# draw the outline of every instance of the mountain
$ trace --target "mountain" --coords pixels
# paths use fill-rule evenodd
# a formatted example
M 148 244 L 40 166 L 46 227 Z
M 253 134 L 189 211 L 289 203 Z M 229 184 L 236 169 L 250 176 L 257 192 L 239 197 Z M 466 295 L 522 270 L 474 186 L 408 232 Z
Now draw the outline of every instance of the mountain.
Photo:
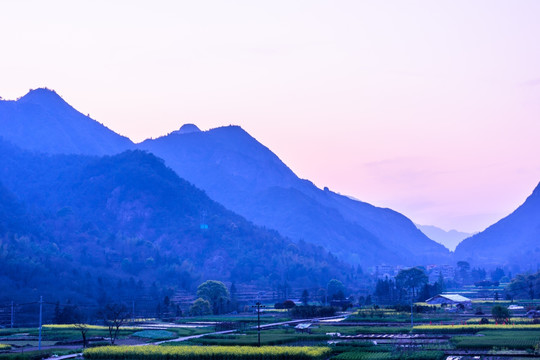
M 123 293 L 126 297 L 147 295 L 178 289 L 191 291 L 203 280 L 214 279 L 254 285 L 271 290 L 287 284 L 304 288 L 322 287 L 333 277 L 346 278 L 351 270 L 321 248 L 302 242 L 294 244 L 274 231 L 258 227 L 212 200 L 203 192 L 181 178 L 154 155 L 138 150 L 125 152 L 114 156 L 46 155 L 23 151 L 10 144 L 0 141 L 0 220 L 0 286 L 3 290 L 0 301 L 45 295 L 50 299 L 84 299 L 98 303 L 120 295 L 119 284 L 132 283 Z
M 511 265 L 520 267 L 522 272 L 531 269 L 536 270 L 540 262 L 540 186 L 539 184 L 525 202 L 512 213 L 485 230 L 462 241 L 457 247 L 455 253 L 456 259 L 466 260 L 474 264 L 479 264 L 490 266 Z
M 473 234 L 458 231 L 453 229 L 448 231 L 442 229 L 435 226 L 427 225 L 415 225 L 427 236 L 431 239 L 443 245 L 452 251 L 454 251 L 457 245 L 463 240 L 469 237 Z
M 9 141 L 23 148 L 54 154 L 82 154 L 101 155 L 118 153 L 133 147 L 133 143 L 127 138 L 119 135 L 87 116 L 80 113 L 63 100 L 56 92 L 43 88 L 29 91 L 31 92 L 15 101 L 0 100 L 0 136 Z
M 448 249 L 425 236 L 408 218 L 393 210 L 378 207 L 338 194 L 327 189 L 321 190 L 309 181 L 300 179 L 276 155 L 238 126 L 222 127 L 203 132 L 192 125 L 184 125 L 181 129 L 161 138 L 147 140 L 136 146 L 141 149 L 147 150 L 164 159 L 166 164 L 181 176 L 206 191 L 212 198 L 257 224 L 278 230 L 282 234 L 296 240 L 303 240 L 322 246 L 350 262 L 371 265 L 384 263 L 398 265 L 412 265 L 448 261 Z
M 367 266 L 385 263 L 395 265 L 412 265 L 447 262 L 449 254 L 447 249 L 427 237 L 405 216 L 390 209 L 379 208 L 364 202 L 357 201 L 326 189 L 320 190 L 309 181 L 300 179 L 276 155 L 238 126 L 224 127 L 202 132 L 196 125 L 189 124 L 166 136 L 138 144 L 136 148 L 149 151 L 159 157 L 180 176 L 206 192 L 210 197 L 257 225 L 276 230 L 298 243 L 301 240 L 321 246 L 351 263 Z M 1 136 L 12 143 L 26 149 L 41 151 L 51 154 L 87 154 L 94 155 L 113 154 L 135 147 L 130 141 L 75 110 L 53 91 L 46 89 L 36 89 L 16 101 L 0 101 Z

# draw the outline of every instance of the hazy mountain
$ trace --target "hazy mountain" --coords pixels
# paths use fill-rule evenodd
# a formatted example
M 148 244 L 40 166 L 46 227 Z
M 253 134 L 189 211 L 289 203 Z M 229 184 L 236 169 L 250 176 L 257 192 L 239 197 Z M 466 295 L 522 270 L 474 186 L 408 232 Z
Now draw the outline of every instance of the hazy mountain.
M 470 261 L 473 264 L 496 265 L 519 265 L 522 271 L 530 269 L 536 270 L 540 262 L 540 184 L 519 208 L 506 217 L 479 233 L 462 241 L 457 247 L 455 253 L 456 258 Z
M 153 155 L 140 151 L 129 151 L 110 157 L 92 157 L 76 155 L 42 155 L 22 151 L 11 145 L 0 141 L 0 176 L 3 184 L 0 188 L 0 285 L 3 298 L 14 294 L 29 296 L 44 292 L 56 298 L 77 296 L 99 301 L 98 297 L 113 296 L 118 281 L 135 279 L 148 289 L 151 283 L 157 290 L 182 288 L 191 290 L 202 281 L 208 278 L 255 284 L 270 290 L 286 283 L 308 288 L 324 286 L 331 277 L 345 278 L 351 270 L 322 249 L 306 243 L 294 244 L 273 231 L 258 227 L 212 200 L 203 192 L 181 178 Z M 30 226 L 20 227 L 20 221 L 27 221 Z
M 192 125 L 185 125 L 181 129 L 161 138 L 145 141 L 137 146 L 150 151 L 160 157 L 182 177 L 202 188 L 214 199 L 256 223 L 274 229 L 294 239 L 301 239 L 323 246 L 345 259 L 363 264 L 414 264 L 444 261 L 448 255 L 447 249 L 427 237 L 406 217 L 392 210 L 380 208 L 347 197 L 328 190 L 320 190 L 309 181 L 300 179 L 271 151 L 238 126 L 222 127 L 203 132 Z
M 463 240 L 469 237 L 473 234 L 458 231 L 453 229 L 448 231 L 442 229 L 435 226 L 427 225 L 419 225 L 415 225 L 427 236 L 431 239 L 443 245 L 452 251 L 454 251 L 457 245 Z
M 15 101 L 0 100 L 0 136 L 9 141 L 23 148 L 54 154 L 88 154 L 99 155 L 119 153 L 133 146 L 132 142 L 127 138 L 119 135 L 89 117 L 82 114 L 69 105 L 55 92 L 48 89 L 41 88 L 32 91 Z
M 365 265 L 385 263 L 411 265 L 446 261 L 449 253 L 444 247 L 431 240 L 415 227 L 409 219 L 393 210 L 380 208 L 328 191 L 320 190 L 309 181 L 300 179 L 272 152 L 239 127 L 235 126 L 224 127 L 202 132 L 192 123 L 164 137 L 137 144 L 138 148 L 150 151 L 163 159 L 179 175 L 205 191 L 213 199 L 257 224 L 274 229 L 296 241 L 301 240 L 323 246 L 348 261 Z M 37 89 L 16 101 L 0 101 L 0 113 L 1 137 L 24 148 L 52 153 L 79 154 L 112 154 L 132 147 L 132 142 L 76 111 L 51 90 Z

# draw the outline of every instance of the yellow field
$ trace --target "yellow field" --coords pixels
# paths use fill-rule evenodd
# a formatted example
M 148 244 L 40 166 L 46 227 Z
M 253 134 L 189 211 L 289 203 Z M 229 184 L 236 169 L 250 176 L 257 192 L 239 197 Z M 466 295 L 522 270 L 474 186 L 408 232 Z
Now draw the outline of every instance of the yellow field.
M 326 347 L 290 347 L 268 346 L 259 347 L 227 346 L 157 346 L 150 345 L 137 347 L 125 346 L 108 346 L 88 349 L 83 352 L 86 359 L 111 360 L 125 359 L 136 360 L 159 360 L 164 359 L 171 360 L 178 359 L 185 360 L 214 359 L 218 358 L 223 359 L 260 360 L 282 360 L 286 359 L 299 360 L 322 360 L 329 357 L 331 350 Z
M 43 326 L 44 329 L 58 329 L 71 330 L 75 330 L 79 328 L 79 324 L 48 324 Z M 104 326 L 94 325 L 84 324 L 84 325 L 87 329 L 94 330 L 108 330 L 108 327 Z M 139 330 L 142 328 L 126 326 L 121 326 L 120 329 L 123 330 Z

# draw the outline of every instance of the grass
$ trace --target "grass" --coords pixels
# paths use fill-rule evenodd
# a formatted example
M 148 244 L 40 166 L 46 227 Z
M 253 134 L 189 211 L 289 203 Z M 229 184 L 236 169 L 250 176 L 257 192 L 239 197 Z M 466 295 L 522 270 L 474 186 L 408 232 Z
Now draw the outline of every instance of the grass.
M 338 333 L 345 335 L 370 334 L 389 334 L 410 333 L 410 326 L 398 326 L 400 327 L 392 326 L 343 326 L 327 325 L 323 325 L 318 328 L 313 328 L 312 331 L 315 334 Z
M 331 338 L 323 334 L 300 334 L 290 331 L 277 329 L 275 330 L 266 330 L 261 332 L 261 345 L 279 345 L 302 342 L 318 342 L 328 340 Z M 258 343 L 258 337 L 257 332 L 252 331 L 242 334 L 218 335 L 210 335 L 200 338 L 190 340 L 190 343 L 200 345 L 215 345 L 230 346 L 234 345 L 239 346 L 256 346 Z M 180 345 L 177 343 L 166 343 L 166 345 Z
M 374 322 L 397 323 L 406 323 L 410 322 L 410 312 L 398 312 L 393 309 L 360 309 L 355 313 L 347 317 L 347 322 Z M 445 314 L 437 313 L 414 313 L 415 322 L 433 322 L 448 321 L 452 319 L 452 318 Z
M 249 315 L 227 316 L 213 315 L 209 315 L 205 316 L 183 318 L 175 321 L 180 324 L 183 323 L 187 323 L 202 322 L 200 323 L 209 322 L 215 323 L 224 322 L 252 323 L 257 323 L 257 315 Z M 262 324 L 277 322 L 282 322 L 290 320 L 290 317 L 284 316 L 286 314 L 278 313 L 279 314 L 265 315 L 261 315 L 260 319 Z
M 65 355 L 81 352 L 81 349 L 71 350 L 73 349 L 62 349 L 52 349 L 37 351 L 18 352 L 14 353 L 8 353 L 0 354 L 0 360 L 39 360 L 50 357 L 54 355 L 60 356 Z
M 215 331 L 212 329 L 214 328 L 205 327 L 202 327 L 198 328 L 167 328 L 166 330 L 170 332 L 174 332 L 176 335 L 176 337 L 184 337 L 203 334 Z
M 177 337 L 176 333 L 164 330 L 141 330 L 143 331 L 138 331 L 132 334 L 131 336 L 148 339 L 155 340 L 167 340 L 172 339 Z
M 332 359 L 341 360 L 441 360 L 445 358 L 444 352 L 438 351 L 422 351 L 400 352 L 384 352 L 362 351 L 353 351 L 351 352 L 347 352 L 337 355 Z

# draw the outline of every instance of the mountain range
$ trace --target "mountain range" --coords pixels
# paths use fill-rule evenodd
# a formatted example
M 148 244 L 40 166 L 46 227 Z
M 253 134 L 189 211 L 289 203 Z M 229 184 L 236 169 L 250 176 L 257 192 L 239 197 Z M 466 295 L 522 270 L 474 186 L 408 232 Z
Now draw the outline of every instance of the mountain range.
M 8 300 L 7 296 L 22 298 L 44 295 L 48 298 L 81 299 L 103 303 L 115 296 L 119 284 L 132 282 L 131 296 L 148 294 L 151 290 L 178 289 L 191 290 L 207 278 L 240 283 L 250 283 L 275 290 L 284 284 L 314 288 L 323 287 L 333 277 L 346 279 L 355 269 L 342 263 L 321 248 L 304 242 L 293 243 L 274 231 L 256 226 L 212 200 L 203 192 L 181 178 L 153 155 L 139 150 L 123 152 L 115 156 L 50 155 L 24 151 L 0 140 L 0 261 L 0 286 L 3 290 L 0 300 Z
M 445 247 L 429 238 L 405 216 L 390 209 L 380 208 L 326 189 L 320 189 L 308 180 L 301 179 L 270 150 L 237 125 L 202 131 L 192 124 L 187 124 L 165 136 L 135 144 L 74 109 L 52 90 L 36 89 L 16 101 L 0 101 L 0 135 L 7 141 L 21 148 L 45 154 L 63 156 L 86 155 L 85 159 L 103 160 L 103 155 L 113 155 L 137 149 L 154 154 L 154 160 L 171 169 L 180 180 L 202 190 L 210 198 L 232 214 L 253 223 L 257 229 L 271 229 L 283 241 L 323 248 L 349 264 L 366 266 L 382 264 L 395 265 L 408 265 L 452 263 L 455 259 Z M 490 264 L 497 261 L 517 261 L 522 250 L 516 251 L 496 245 L 488 251 L 498 251 L 493 256 L 482 253 L 491 241 L 497 243 L 514 236 L 511 230 L 506 233 L 495 223 L 496 231 L 488 229 L 466 240 L 457 247 L 455 255 L 461 259 L 468 259 L 473 263 Z M 535 233 L 534 222 L 513 220 L 530 230 L 521 230 L 523 242 L 520 246 L 531 248 L 530 237 Z M 30 189 L 15 191 L 16 182 L 8 183 L 2 179 L 8 196 L 20 201 Z M 34 209 L 43 195 L 35 192 L 21 202 L 23 207 Z M 511 219 L 534 218 L 537 208 L 527 206 Z M 156 232 L 168 224 L 154 217 L 146 226 Z M 38 189 L 42 180 L 49 176 L 45 170 L 40 178 L 30 175 Z M 197 218 L 213 211 L 206 209 L 202 201 Z M 82 218 L 94 216 L 95 208 L 79 213 Z M 140 189 L 149 192 L 154 185 L 151 181 Z M 142 161 L 142 152 L 127 152 Z M 84 196 L 72 183 L 71 193 Z M 47 211 L 60 211 L 49 209 L 50 205 L 59 206 L 60 202 L 53 204 L 45 203 Z M 118 224 L 110 227 L 116 231 L 125 231 Z M 152 202 L 149 196 L 146 203 L 150 210 Z M 170 208 L 170 214 L 181 210 Z M 533 261 L 537 258 L 534 254 L 528 257 Z M 6 206 L 15 206 L 6 200 Z M 105 189 L 91 188 L 98 192 Z M 62 201 L 69 201 L 67 194 Z M 123 225 L 131 226 L 129 220 Z M 112 212 L 107 218 L 114 218 Z M 115 221 L 127 220 L 121 217 Z
M 373 265 L 382 263 L 408 265 L 447 261 L 449 253 L 447 249 L 430 239 L 417 229 L 409 219 L 396 211 L 376 207 L 327 190 L 320 190 L 309 181 L 300 179 L 277 156 L 238 126 L 229 126 L 202 132 L 195 125 L 189 124 L 163 137 L 135 144 L 75 110 L 53 91 L 46 89 L 37 89 L 30 92 L 18 100 L 0 102 L 0 124 L 6 130 L 1 133 L 5 139 L 23 148 L 54 154 L 88 154 L 95 155 L 112 154 L 135 148 L 146 150 L 165 160 L 165 164 L 171 168 L 180 176 L 203 190 L 213 199 L 258 225 L 273 229 L 297 242 L 301 240 L 321 246 L 347 261 L 354 264 Z
M 443 245 L 450 250 L 454 251 L 457 245 L 463 240 L 473 235 L 472 234 L 458 231 L 453 229 L 448 231 L 442 229 L 435 226 L 429 225 L 419 225 L 415 225 L 427 236 L 431 239 Z

